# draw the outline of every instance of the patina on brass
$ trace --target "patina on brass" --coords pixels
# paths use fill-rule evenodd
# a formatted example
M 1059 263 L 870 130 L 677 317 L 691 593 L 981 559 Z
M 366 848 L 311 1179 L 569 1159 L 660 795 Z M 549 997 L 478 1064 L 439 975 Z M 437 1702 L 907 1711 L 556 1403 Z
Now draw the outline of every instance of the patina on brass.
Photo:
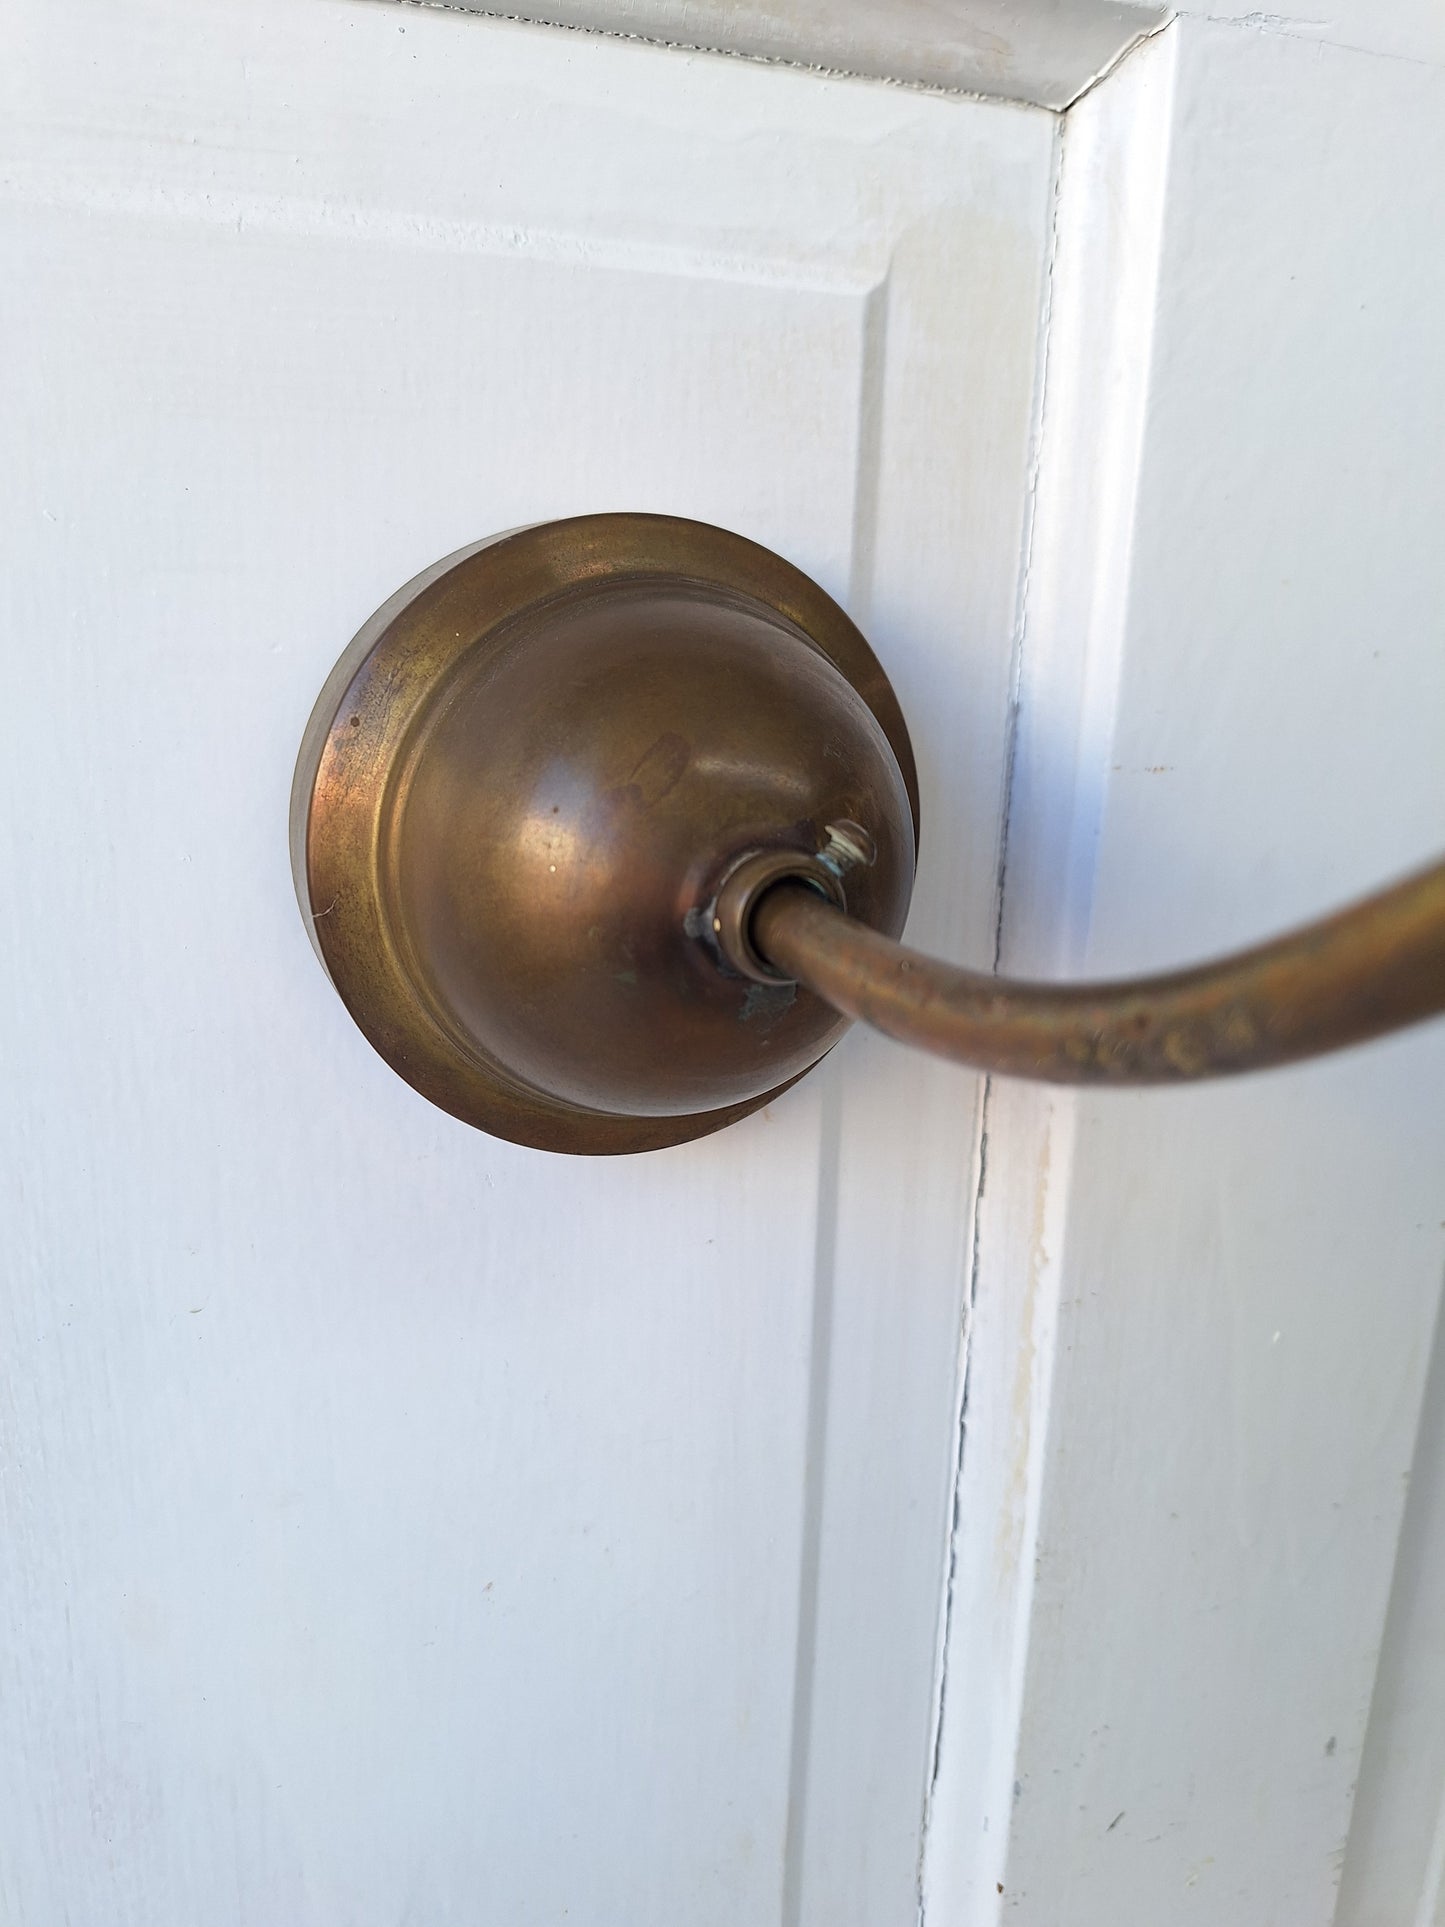
M 1058 1082 L 1124 1085 L 1197 1079 L 1266 1067 L 1364 1040 L 1445 1010 L 1445 863 L 1330 918 L 1219 962 L 1153 977 L 1101 984 L 1029 984 L 953 968 L 900 946 L 915 863 L 919 797 L 907 732 L 893 692 L 861 634 L 819 587 L 768 550 L 712 527 L 651 515 L 599 515 L 518 531 L 439 562 L 376 613 L 335 668 L 307 729 L 293 791 L 292 852 L 299 897 L 320 957 L 357 1022 L 384 1058 L 426 1096 L 469 1123 L 523 1143 L 572 1152 L 633 1152 L 684 1141 L 745 1116 L 806 1071 L 856 1017 L 899 1039 L 993 1072 Z
M 817 585 L 769 551 L 716 528 L 654 515 L 597 515 L 525 529 L 448 558 L 407 586 L 370 620 L 331 675 L 306 733 L 293 791 L 292 848 L 298 895 L 320 956 L 353 1017 L 384 1058 L 422 1093 L 467 1122 L 523 1143 L 572 1152 L 637 1152 L 701 1135 L 756 1109 L 812 1065 L 848 1027 L 825 1003 L 749 960 L 733 971 L 718 941 L 769 881 L 797 875 L 878 929 L 901 932 L 914 874 L 918 795 L 907 731 L 887 680 L 855 626 Z
M 993 1073 L 1057 1083 L 1133 1085 L 1189 1081 L 1263 1069 L 1365 1041 L 1445 1011 L 1445 862 L 1342 911 L 1254 948 L 1184 970 L 1123 981 L 1065 984 L 1016 981 L 954 967 L 919 954 L 841 915 L 811 891 L 781 881 L 761 899 L 752 918 L 753 949 L 838 1009 L 901 1041 Z

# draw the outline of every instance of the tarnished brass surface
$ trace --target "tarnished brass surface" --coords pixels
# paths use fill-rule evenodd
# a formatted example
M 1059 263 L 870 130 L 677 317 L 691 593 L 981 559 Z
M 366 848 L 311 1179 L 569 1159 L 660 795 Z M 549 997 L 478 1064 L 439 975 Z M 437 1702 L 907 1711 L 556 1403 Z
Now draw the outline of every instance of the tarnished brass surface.
M 335 667 L 306 732 L 292 796 L 292 854 L 299 898 L 319 954 L 354 1018 L 382 1056 L 423 1094 L 464 1120 L 519 1142 L 571 1152 L 641 1151 L 699 1136 L 749 1113 L 806 1071 L 856 1017 L 901 1040 L 995 1073 L 1066 1083 L 1160 1084 L 1259 1069 L 1362 1041 L 1445 1010 L 1445 862 L 1334 916 L 1213 964 L 1128 981 L 1058 985 L 1017 982 L 951 967 L 898 945 L 913 881 L 919 800 L 907 730 L 883 671 L 851 621 L 813 582 L 769 551 L 716 528 L 654 515 L 598 515 L 516 531 L 437 563 L 379 610 Z
M 521 530 L 446 559 L 401 591 L 367 624 L 329 678 L 306 734 L 293 788 L 292 851 L 299 898 L 320 957 L 356 1021 L 384 1058 L 422 1093 L 469 1123 L 524 1143 L 573 1152 L 634 1152 L 692 1138 L 747 1114 L 800 1075 L 838 1039 L 848 1021 L 795 985 L 730 969 L 719 949 L 718 889 L 743 858 L 817 877 L 870 926 L 901 932 L 913 879 L 918 797 L 908 736 L 887 678 L 850 620 L 813 582 L 769 551 L 716 528 L 654 515 L 598 515 Z
M 759 955 L 752 942 L 752 918 L 762 895 L 784 878 L 808 886 L 841 911 L 847 908 L 841 872 L 831 854 L 800 860 L 796 852 L 775 848 L 753 851 L 729 868 L 717 889 L 712 905 L 711 930 L 721 961 L 741 975 L 767 987 L 789 979 Z
M 991 1072 L 1052 1082 L 1125 1085 L 1188 1081 L 1266 1068 L 1364 1041 L 1445 1011 L 1445 866 L 1443 862 L 1339 913 L 1259 946 L 1191 969 L 1124 981 L 1056 985 L 1015 981 L 953 967 L 910 950 L 842 915 L 810 889 L 784 881 L 762 896 L 752 918 L 752 944 L 775 966 L 844 1012 L 899 1040 Z

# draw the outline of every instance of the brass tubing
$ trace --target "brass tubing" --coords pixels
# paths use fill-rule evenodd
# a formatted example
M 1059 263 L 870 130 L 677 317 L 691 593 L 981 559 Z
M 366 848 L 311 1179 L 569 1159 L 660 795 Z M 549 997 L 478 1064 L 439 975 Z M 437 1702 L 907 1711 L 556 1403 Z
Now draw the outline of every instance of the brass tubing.
M 766 961 L 838 1010 L 897 1039 L 989 1072 L 1056 1083 L 1137 1084 L 1188 1081 L 1261 1069 L 1338 1049 L 1417 1022 L 1445 1010 L 1445 865 L 1444 861 L 1384 891 L 1266 943 L 1189 969 L 1126 980 L 1057 984 L 1014 980 L 954 967 L 907 949 L 843 914 L 806 885 L 783 881 L 766 891 L 752 915 L 751 941 Z

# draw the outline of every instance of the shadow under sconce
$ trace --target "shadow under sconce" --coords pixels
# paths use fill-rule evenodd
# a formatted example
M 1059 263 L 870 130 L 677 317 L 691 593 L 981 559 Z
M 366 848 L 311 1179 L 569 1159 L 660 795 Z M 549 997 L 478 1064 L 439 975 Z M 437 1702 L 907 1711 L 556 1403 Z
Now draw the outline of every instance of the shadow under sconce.
M 1184 971 L 1115 983 L 1032 985 L 954 968 L 901 947 L 919 834 L 917 778 L 905 720 L 880 664 L 845 613 L 808 577 L 763 547 L 711 526 L 647 514 L 608 514 L 542 524 L 485 541 L 439 562 L 398 592 L 366 624 L 329 676 L 305 733 L 293 787 L 290 842 L 298 897 L 317 952 L 353 1018 L 381 1055 L 422 1094 L 472 1125 L 524 1144 L 571 1153 L 630 1153 L 688 1140 L 747 1116 L 804 1074 L 858 1018 L 899 1039 L 999 1074 L 1119 1085 L 1181 1081 L 1262 1068 L 1361 1041 L 1445 1010 L 1445 862 L 1327 919 L 1246 952 Z

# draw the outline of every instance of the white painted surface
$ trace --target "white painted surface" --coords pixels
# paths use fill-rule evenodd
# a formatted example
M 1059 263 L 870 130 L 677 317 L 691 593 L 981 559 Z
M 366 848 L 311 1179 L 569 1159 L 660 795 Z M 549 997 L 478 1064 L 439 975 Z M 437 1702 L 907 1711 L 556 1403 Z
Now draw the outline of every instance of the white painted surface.
M 494 1145 L 428 1109 L 367 1052 L 314 965 L 289 892 L 284 809 L 296 737 L 327 666 L 357 623 L 418 566 L 486 529 L 592 507 L 652 506 L 719 520 L 784 550 L 849 603 L 895 675 L 924 769 L 924 869 L 910 937 L 960 959 L 990 957 L 1015 634 L 1024 627 L 1002 941 L 1004 965 L 1043 974 L 1164 964 L 1243 940 L 1341 899 L 1445 845 L 1440 202 L 1445 83 L 1424 64 L 1343 49 L 1357 15 L 1178 24 L 1142 47 L 1067 116 L 1058 207 L 1049 115 L 408 7 L 31 0 L 11 10 L 3 143 L 7 711 L 4 994 L 0 1918 L 32 1923 L 720 1923 L 900 1927 L 922 1914 L 935 1927 L 1188 1923 L 1443 1927 L 1445 1434 L 1437 1313 L 1445 1248 L 1445 1037 L 1429 1030 L 1328 1064 L 1209 1091 L 1083 1101 L 994 1086 L 977 1238 L 977 1089 L 970 1078 L 860 1037 L 768 1115 L 676 1153 L 592 1166 Z M 951 1546 L 947 1526 L 965 1318 L 969 1374 Z M 1430 23 L 1402 7 L 1371 15 L 1371 45 Z M 945 1665 L 932 1678 L 947 1550 Z
M 1276 0 L 1264 10 L 1245 0 L 1186 0 L 1173 10 L 1182 15 L 1233 23 L 1248 33 L 1283 34 L 1398 59 L 1445 65 L 1445 9 L 1438 0 Z
M 1350 1831 L 1335 1927 L 1445 1927 L 1445 1322 L 1437 1318 L 1436 1333 Z
M 1036 494 L 1001 939 L 1007 966 L 1045 978 L 1077 971 L 1090 911 L 1093 848 L 1102 806 L 1119 673 L 1164 221 L 1167 143 L 1174 109 L 1174 36 L 1155 38 L 1067 120 L 1048 317 L 1045 436 Z M 996 1080 L 987 1093 L 987 1164 L 968 1305 L 969 1357 L 948 1596 L 942 1725 L 930 1803 L 926 1920 L 969 1927 L 996 1918 L 1010 1854 L 1010 1824 L 1034 1601 L 1034 1554 L 1045 1469 L 1077 1108 L 1069 1095 Z
M 990 1092 L 939 1766 L 931 1804 L 926 1919 L 950 1927 L 1000 1920 L 1122 1927 L 1191 1922 L 1427 1927 L 1438 1920 L 1442 1829 L 1440 1391 L 1420 1422 L 1445 1257 L 1445 1034 L 1440 1025 L 1324 1064 L 1191 1093 L 1069 1099 Z M 1143 49 L 1067 118 L 1003 921 L 1003 962 L 1021 971 L 1106 973 L 1207 955 L 1343 899 L 1445 847 L 1445 606 L 1441 202 L 1445 170 L 1445 77 L 1425 66 L 1313 44 L 1293 33 L 1181 22 Z
M 491 8 L 482 0 L 459 0 L 477 12 L 518 12 L 525 18 L 594 31 L 639 36 L 659 42 L 878 77 L 916 85 L 1003 97 L 1062 110 L 1109 68 L 1136 39 L 1168 18 L 1168 8 L 1127 0 L 525 0 Z
M 1179 0 L 1171 7 L 1149 0 L 504 0 L 405 0 L 410 4 L 445 4 L 692 47 L 866 74 L 908 84 L 962 90 L 1065 110 L 1113 67 L 1133 44 L 1175 16 L 1233 24 L 1250 36 L 1281 35 L 1402 59 L 1445 65 L 1445 7 L 1437 0 L 1277 0 L 1265 9 L 1248 0 Z
M 361 619 L 416 568 L 486 530 L 577 510 L 646 505 L 717 520 L 781 548 L 852 606 L 880 646 L 915 726 L 928 824 L 916 935 L 956 955 L 987 953 L 1055 136 L 1048 116 L 430 12 L 339 1 L 37 0 L 10 8 L 3 73 L 6 646 L 3 1305 L 5 1550 L 0 1592 L 0 1917 L 29 1927 L 593 1923 L 901 1923 L 913 1920 L 976 1129 L 974 1080 L 862 1045 L 744 1128 L 668 1154 L 592 1165 L 496 1145 L 427 1107 L 366 1049 L 310 955 L 287 875 L 285 804 L 298 734 L 329 664 Z

